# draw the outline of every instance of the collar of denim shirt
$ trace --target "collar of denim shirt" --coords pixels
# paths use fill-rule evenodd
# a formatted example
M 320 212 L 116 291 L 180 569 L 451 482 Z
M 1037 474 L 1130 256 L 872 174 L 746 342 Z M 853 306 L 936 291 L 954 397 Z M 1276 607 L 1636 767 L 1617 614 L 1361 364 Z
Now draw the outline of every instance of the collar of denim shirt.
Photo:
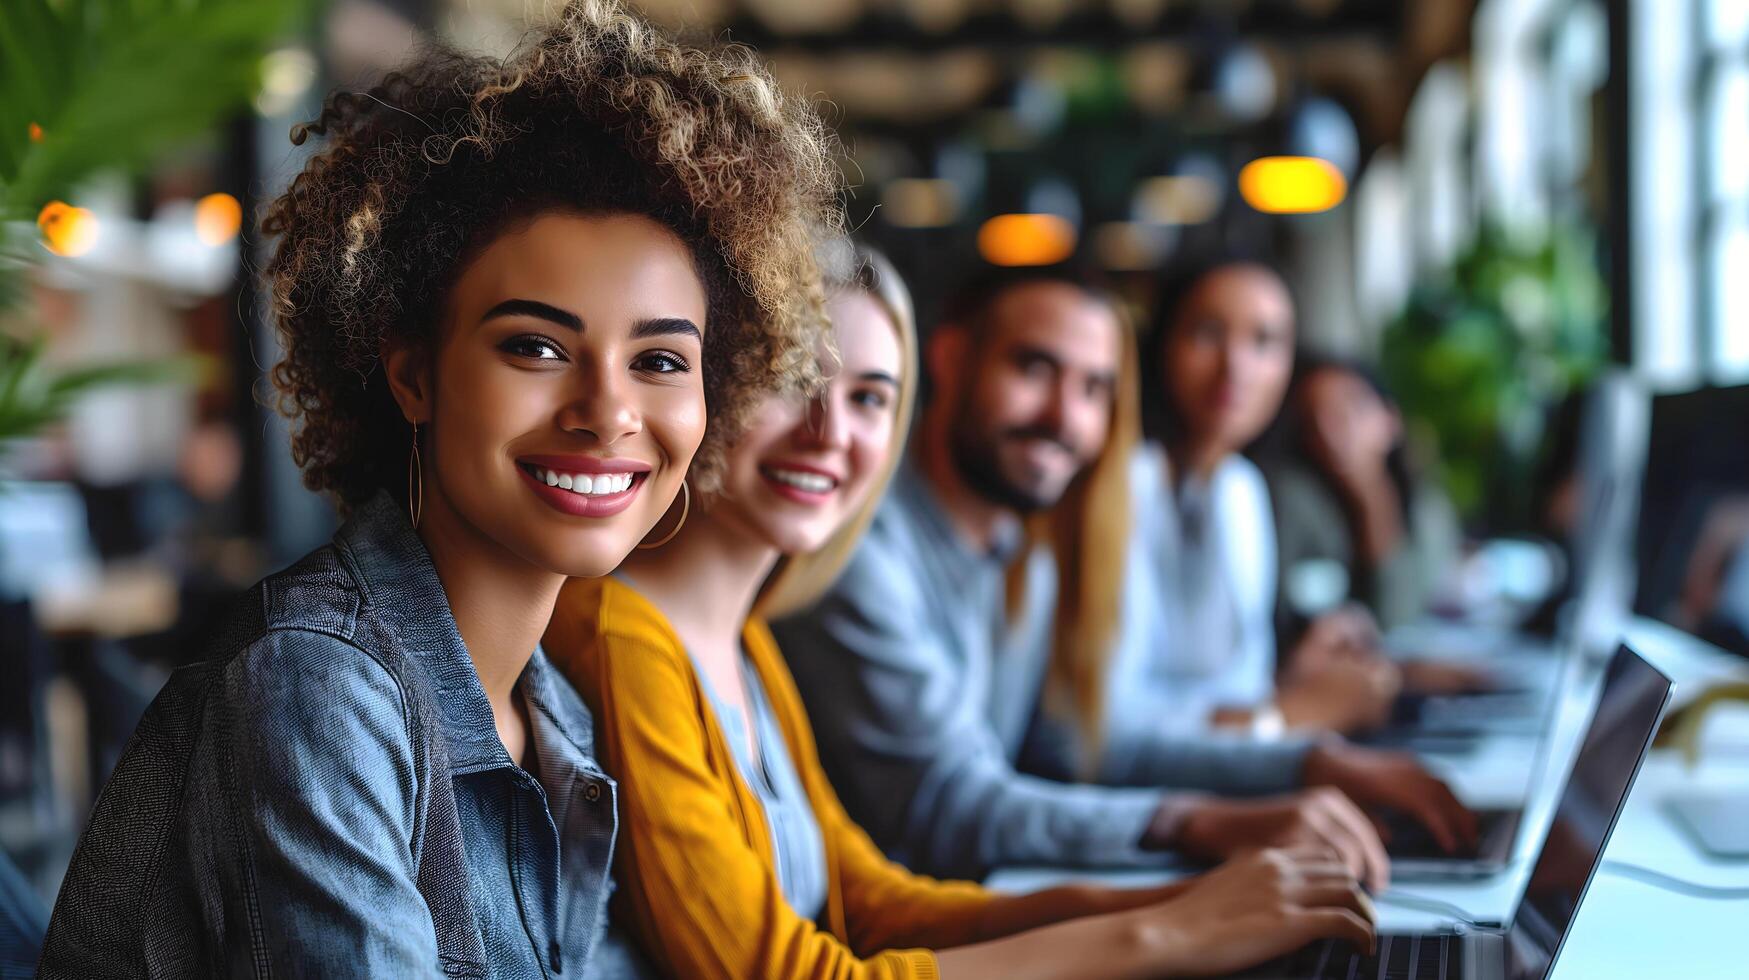
M 493 714 L 452 614 L 436 570 L 402 508 L 381 492 L 355 511 L 335 539 L 357 567 L 364 601 L 394 632 L 410 663 L 424 675 L 445 734 L 453 776 L 513 765 L 497 734 Z M 538 646 L 516 686 L 534 709 L 540 711 L 585 760 L 592 760 L 592 723 L 579 699 L 560 696 L 556 672 Z

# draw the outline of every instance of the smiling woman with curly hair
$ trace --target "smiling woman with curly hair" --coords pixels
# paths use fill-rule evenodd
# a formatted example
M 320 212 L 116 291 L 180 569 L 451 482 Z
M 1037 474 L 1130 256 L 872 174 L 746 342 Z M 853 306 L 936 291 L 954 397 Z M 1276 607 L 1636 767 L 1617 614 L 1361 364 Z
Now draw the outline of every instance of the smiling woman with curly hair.
M 748 50 L 683 47 L 606 0 L 578 0 L 505 61 L 433 48 L 368 92 L 338 94 L 292 139 L 326 142 L 265 218 L 278 243 L 267 271 L 284 358 L 272 372 L 308 486 L 331 493 L 349 519 L 331 544 L 255 587 L 202 662 L 175 675 L 147 713 L 100 798 L 65 879 L 45 942 L 40 976 L 194 975 L 609 976 L 637 970 L 637 957 L 607 924 L 610 862 L 618 829 L 615 783 L 594 762 L 590 713 L 537 647 L 565 579 L 607 574 L 641 541 L 658 547 L 686 518 L 694 492 L 716 489 L 723 449 L 766 393 L 814 386 L 826 333 L 814 244 L 839 223 L 831 143 L 809 107 L 782 93 Z

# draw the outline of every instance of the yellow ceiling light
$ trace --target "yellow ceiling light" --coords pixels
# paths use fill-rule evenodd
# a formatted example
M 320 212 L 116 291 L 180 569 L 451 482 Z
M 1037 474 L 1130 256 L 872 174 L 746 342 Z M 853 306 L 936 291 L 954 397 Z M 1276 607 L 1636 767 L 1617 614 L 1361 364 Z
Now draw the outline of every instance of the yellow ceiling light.
M 1274 214 L 1306 214 L 1327 211 L 1343 202 L 1347 192 L 1347 182 L 1340 170 L 1328 161 L 1313 157 L 1278 156 L 1260 158 L 1246 165 L 1239 174 L 1239 189 L 1244 200 L 1258 211 Z
M 194 221 L 196 233 L 200 240 L 208 246 L 217 247 L 232 241 L 240 232 L 242 221 L 242 207 L 238 199 L 228 193 L 214 193 L 201 198 L 196 204 L 194 210 Z
M 1076 242 L 1076 230 L 1068 220 L 1057 215 L 1045 213 L 1016 213 L 995 216 L 984 222 L 978 233 L 978 247 L 983 259 L 996 266 L 1032 266 L 1049 265 L 1066 260 L 1073 254 Z
M 45 247 L 56 254 L 68 257 L 77 257 L 89 253 L 95 246 L 99 236 L 100 226 L 96 216 L 88 209 L 72 206 L 60 201 L 53 201 L 44 207 L 38 215 L 37 224 L 42 233 Z

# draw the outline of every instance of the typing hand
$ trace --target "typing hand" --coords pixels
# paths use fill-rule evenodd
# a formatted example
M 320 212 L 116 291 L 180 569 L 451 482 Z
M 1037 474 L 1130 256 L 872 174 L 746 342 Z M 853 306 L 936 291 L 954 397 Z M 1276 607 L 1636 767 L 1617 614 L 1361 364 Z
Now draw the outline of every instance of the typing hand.
M 1355 657 L 1374 658 L 1380 643 L 1380 634 L 1376 620 L 1366 608 L 1354 603 L 1348 603 L 1319 616 L 1311 622 L 1287 659 L 1289 674 L 1303 670 L 1316 670 L 1334 661 Z
M 1426 827 L 1440 847 L 1448 853 L 1472 850 L 1477 846 L 1477 820 L 1475 814 L 1465 807 L 1442 780 L 1430 774 L 1413 755 L 1360 748 L 1342 743 L 1316 746 L 1307 757 L 1304 773 L 1306 785 L 1334 787 L 1362 806 L 1388 808 L 1404 811 Z
M 1317 666 L 1295 669 L 1277 690 L 1276 703 L 1288 727 L 1351 734 L 1376 728 L 1388 720 L 1402 685 L 1402 676 L 1395 666 L 1384 658 L 1349 656 L 1331 659 Z
M 1321 786 L 1285 796 L 1242 800 L 1213 798 L 1197 802 L 1182 818 L 1172 839 L 1162 843 L 1190 855 L 1215 861 L 1260 848 L 1313 847 L 1329 851 L 1351 874 L 1375 889 L 1383 889 L 1389 883 L 1389 862 L 1377 830 L 1367 816 L 1339 790 Z
M 1165 931 L 1170 952 L 1161 970 L 1172 976 L 1213 976 L 1226 974 L 1273 959 L 1322 938 L 1345 939 L 1370 952 L 1375 944 L 1374 909 L 1336 855 L 1320 846 L 1257 851 L 1233 860 L 1191 881 L 1182 893 L 1168 901 L 1136 912 L 1143 927 Z
M 1449 660 L 1426 659 L 1406 661 L 1399 664 L 1404 689 L 1412 693 L 1431 695 L 1473 694 L 1496 690 L 1499 685 L 1494 675 L 1485 669 Z

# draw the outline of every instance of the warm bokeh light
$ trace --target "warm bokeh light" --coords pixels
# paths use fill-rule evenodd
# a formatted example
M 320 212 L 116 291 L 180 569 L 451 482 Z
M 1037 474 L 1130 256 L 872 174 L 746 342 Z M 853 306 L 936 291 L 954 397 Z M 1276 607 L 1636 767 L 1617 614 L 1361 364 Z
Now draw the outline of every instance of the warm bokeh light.
M 1161 265 L 1170 249 L 1175 233 L 1171 228 L 1149 223 L 1122 221 L 1102 223 L 1093 229 L 1090 239 L 1094 252 L 1103 268 L 1114 271 L 1142 271 L 1157 268 Z
M 1330 162 L 1313 157 L 1282 157 L 1261 158 L 1248 163 L 1239 174 L 1239 187 L 1244 200 L 1258 211 L 1275 214 L 1301 214 L 1323 212 L 1335 207 L 1344 200 L 1347 192 L 1347 182 L 1340 170 Z
M 1074 252 L 1077 232 L 1068 220 L 1053 214 L 1000 214 L 987 220 L 978 232 L 978 249 L 985 260 L 997 266 L 1028 266 L 1049 265 L 1066 260 Z
M 236 198 L 227 193 L 213 193 L 202 198 L 195 204 L 194 219 L 196 234 L 205 245 L 216 247 L 228 243 L 238 235 L 242 221 L 242 206 Z
M 1222 194 L 1220 184 L 1200 174 L 1148 178 L 1138 186 L 1135 196 L 1138 217 L 1156 224 L 1167 225 L 1199 225 L 1213 218 L 1219 210 Z
M 84 208 L 74 207 L 60 201 L 54 201 L 45 206 L 38 215 L 37 223 L 42 233 L 44 245 L 52 252 L 67 257 L 76 257 L 88 253 L 97 244 L 100 228 L 96 215 Z
M 274 117 L 293 111 L 297 106 L 299 101 L 315 82 L 320 69 L 314 53 L 300 47 L 289 47 L 269 53 L 262 61 L 262 88 L 255 101 L 256 109 L 262 116 Z
M 31 122 L 28 127 L 28 134 L 30 141 L 34 143 L 41 142 L 44 136 L 44 131 L 40 124 L 35 122 Z
M 952 182 L 940 179 L 899 179 L 887 184 L 882 200 L 884 217 L 893 226 L 907 228 L 922 228 L 941 227 L 953 223 L 959 212 L 958 194 Z

